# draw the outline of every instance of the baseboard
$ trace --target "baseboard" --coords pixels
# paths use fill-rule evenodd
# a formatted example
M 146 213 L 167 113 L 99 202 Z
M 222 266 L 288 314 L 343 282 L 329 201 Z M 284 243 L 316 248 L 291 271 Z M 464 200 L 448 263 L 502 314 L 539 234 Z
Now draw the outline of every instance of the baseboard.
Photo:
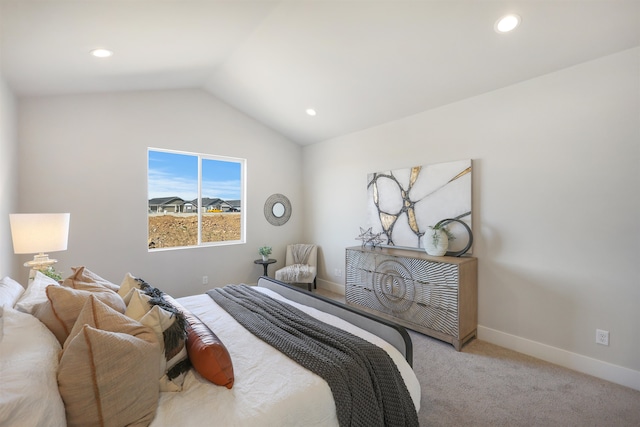
M 340 284 L 336 283 L 323 279 L 317 279 L 317 286 L 320 288 L 328 290 L 328 291 L 342 295 L 345 295 L 345 288 L 344 284 Z
M 640 372 L 582 355 L 516 336 L 479 325 L 478 330 L 478 339 L 528 355 L 555 364 L 640 391 Z

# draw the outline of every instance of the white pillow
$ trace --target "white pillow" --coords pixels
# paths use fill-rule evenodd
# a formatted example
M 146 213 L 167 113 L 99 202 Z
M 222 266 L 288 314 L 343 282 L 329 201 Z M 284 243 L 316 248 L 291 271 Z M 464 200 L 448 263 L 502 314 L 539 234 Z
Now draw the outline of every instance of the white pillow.
M 24 287 L 14 280 L 7 276 L 0 280 L 0 306 L 8 305 L 13 308 L 20 297 L 25 291 Z
M 58 357 L 61 347 L 54 335 L 35 317 L 5 306 L 2 313 L 3 335 L 0 341 L 0 376 L 1 380 L 0 405 L 0 426 L 27 426 L 58 427 L 66 425 L 65 408 L 58 390 L 56 374 L 58 366 Z
M 126 297 L 132 289 L 140 289 L 140 283 L 136 279 L 131 273 L 127 273 L 121 283 L 118 293 L 125 301 L 128 304 Z
M 149 302 L 152 298 L 143 292 L 138 289 L 131 289 L 124 299 L 127 305 L 124 314 L 129 317 L 135 320 L 140 320 L 151 308 Z
M 59 286 L 59 283 L 53 279 L 37 271 L 35 277 L 29 284 L 25 292 L 19 299 L 15 306 L 16 309 L 25 313 L 33 314 L 33 309 L 35 305 L 48 301 L 46 291 L 46 287 L 52 285 Z

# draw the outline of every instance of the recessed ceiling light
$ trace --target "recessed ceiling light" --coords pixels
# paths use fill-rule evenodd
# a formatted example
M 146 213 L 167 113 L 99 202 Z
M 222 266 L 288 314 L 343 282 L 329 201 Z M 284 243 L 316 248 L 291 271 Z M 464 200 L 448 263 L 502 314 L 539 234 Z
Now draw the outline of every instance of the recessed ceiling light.
M 95 49 L 90 52 L 94 57 L 101 58 L 107 58 L 112 56 L 113 55 L 113 51 L 107 49 L 101 48 L 97 48 L 99 49 Z
M 309 109 L 306 109 L 306 114 L 310 116 L 316 116 L 317 113 L 315 109 L 311 108 L 307 108 Z
M 496 32 L 501 33 L 505 33 L 513 30 L 520 24 L 521 20 L 520 16 L 515 14 L 510 14 L 501 18 L 495 23 L 494 28 Z

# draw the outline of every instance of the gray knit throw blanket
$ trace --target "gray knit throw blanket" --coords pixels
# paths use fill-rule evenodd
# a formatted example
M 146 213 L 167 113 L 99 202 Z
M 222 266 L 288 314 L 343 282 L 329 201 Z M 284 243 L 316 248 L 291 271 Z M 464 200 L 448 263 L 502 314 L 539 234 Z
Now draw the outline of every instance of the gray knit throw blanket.
M 269 297 L 245 285 L 232 285 L 222 288 L 216 288 L 206 293 L 249 331 L 304 367 L 323 378 L 328 384 L 333 394 L 339 425 L 368 427 L 377 426 L 419 426 L 414 404 L 395 363 L 385 351 L 361 338 L 320 321 L 289 305 Z

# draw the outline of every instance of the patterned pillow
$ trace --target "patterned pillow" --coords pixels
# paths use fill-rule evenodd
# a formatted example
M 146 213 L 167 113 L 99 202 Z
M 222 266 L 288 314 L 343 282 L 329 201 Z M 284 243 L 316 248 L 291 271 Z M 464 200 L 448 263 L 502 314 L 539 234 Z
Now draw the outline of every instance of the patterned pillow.
M 166 374 L 160 381 L 162 391 L 177 391 L 181 390 L 185 374 L 191 367 L 186 347 L 187 327 L 187 322 L 181 311 L 167 301 L 166 296 L 163 292 L 151 286 L 143 280 L 128 274 L 123 281 L 122 289 L 126 288 L 130 289 L 124 299 L 129 300 L 125 314 L 141 320 L 145 314 L 155 307 L 162 309 L 159 313 L 163 316 L 167 313 L 173 321 L 162 320 L 163 324 L 168 325 L 162 332 L 166 365 Z
M 148 425 L 154 418 L 158 403 L 159 389 L 157 382 L 162 356 L 157 338 L 151 329 L 103 304 L 93 295 L 83 308 L 78 320 L 64 346 L 57 374 L 59 389 L 66 408 L 67 424 L 71 426 L 104 425 Z
M 182 383 L 173 383 L 167 376 L 167 370 L 173 367 L 174 363 L 167 368 L 168 364 L 167 358 L 165 357 L 164 332 L 168 329 L 175 323 L 176 317 L 171 313 L 156 305 L 152 306 L 148 303 L 151 298 L 138 289 L 131 289 L 130 296 L 125 315 L 149 327 L 155 332 L 160 344 L 162 355 L 160 379 L 160 391 L 180 391 Z

